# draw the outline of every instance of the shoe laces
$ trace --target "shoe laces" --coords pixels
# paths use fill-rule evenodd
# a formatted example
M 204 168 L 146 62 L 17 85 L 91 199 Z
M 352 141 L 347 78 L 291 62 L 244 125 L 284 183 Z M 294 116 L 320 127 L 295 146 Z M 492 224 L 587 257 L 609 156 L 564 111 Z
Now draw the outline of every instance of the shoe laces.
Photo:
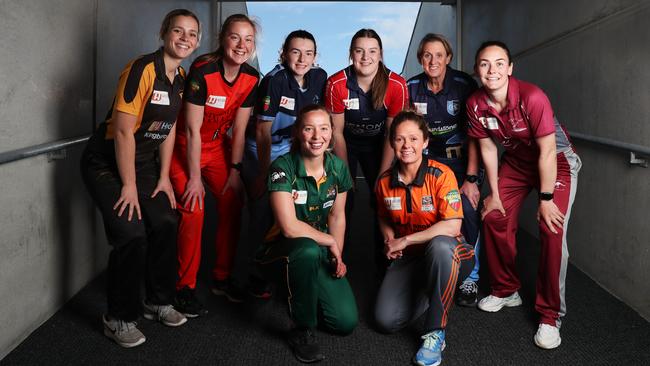
M 459 289 L 464 293 L 472 293 L 477 292 L 477 290 L 478 288 L 476 283 L 472 281 L 465 281 L 460 285 Z
M 173 310 L 173 307 L 170 305 L 157 305 L 156 308 L 156 313 L 159 319 L 165 319 L 169 313 Z
M 136 329 L 137 323 L 138 322 L 129 322 L 121 320 L 118 320 L 117 325 L 117 330 L 115 330 L 119 333 L 128 333 L 132 331 L 134 329 Z
M 437 330 L 426 334 L 421 337 L 424 341 L 422 347 L 428 349 L 433 350 L 437 348 L 441 348 L 442 341 L 442 331 L 438 330 Z
M 305 329 L 307 330 L 300 331 L 300 336 L 298 337 L 300 345 L 301 344 L 311 344 L 315 343 L 315 334 L 309 329 Z

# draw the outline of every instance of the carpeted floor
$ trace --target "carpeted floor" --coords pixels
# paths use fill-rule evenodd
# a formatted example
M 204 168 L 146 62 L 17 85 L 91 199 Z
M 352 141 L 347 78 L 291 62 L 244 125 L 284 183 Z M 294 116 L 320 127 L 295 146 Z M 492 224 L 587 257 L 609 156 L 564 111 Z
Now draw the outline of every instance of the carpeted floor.
M 290 325 L 284 299 L 265 301 L 249 299 L 243 304 L 235 305 L 220 297 L 216 297 L 208 292 L 209 266 L 214 256 L 210 247 L 215 233 L 206 225 L 203 265 L 197 294 L 209 311 L 206 316 L 190 320 L 180 328 L 171 328 L 143 319 L 137 324 L 147 338 L 146 343 L 133 349 L 122 349 L 103 335 L 100 315 L 105 311 L 104 287 L 105 277 L 101 276 L 84 288 L 58 312 L 1 361 L 0 365 L 273 365 L 298 364 L 282 337 Z M 443 365 L 650 365 L 650 324 L 631 309 L 605 291 L 573 266 L 569 267 L 567 278 L 567 313 L 562 328 L 562 344 L 557 350 L 547 351 L 538 348 L 531 342 L 538 325 L 533 307 L 534 283 L 539 245 L 533 238 L 523 232 L 518 237 L 520 250 L 519 267 L 524 286 L 520 292 L 525 305 L 515 308 L 506 308 L 497 313 L 485 313 L 473 308 L 454 307 L 451 311 L 443 360 Z M 327 358 L 321 365 L 407 365 L 419 345 L 421 319 L 397 334 L 387 335 L 376 332 L 372 325 L 372 309 L 376 286 L 374 267 L 368 245 L 372 230 L 367 193 L 360 189 L 355 210 L 349 222 L 354 231 L 346 252 L 350 281 L 356 293 L 361 322 L 352 335 L 343 338 L 318 331 L 318 340 Z M 246 267 L 246 255 L 239 255 L 237 262 L 241 279 Z M 482 270 L 481 294 L 487 294 L 485 266 Z M 249 230 L 246 226 L 242 231 L 244 241 Z M 208 203 L 206 209 L 210 212 L 215 208 Z

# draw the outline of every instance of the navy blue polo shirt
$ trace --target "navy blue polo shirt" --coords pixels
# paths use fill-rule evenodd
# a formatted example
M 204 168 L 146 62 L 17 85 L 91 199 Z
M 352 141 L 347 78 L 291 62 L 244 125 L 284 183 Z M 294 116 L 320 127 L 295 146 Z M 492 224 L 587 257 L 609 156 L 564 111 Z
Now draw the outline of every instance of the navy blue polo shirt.
M 372 94 L 364 92 L 359 86 L 353 66 L 349 66 L 335 74 L 328 79 L 328 85 L 326 89 L 326 107 L 332 113 L 345 113 L 345 121 L 344 134 L 346 142 L 355 141 L 362 141 L 367 138 L 382 137 L 384 133 L 384 125 L 387 117 L 393 117 L 407 105 L 408 96 L 404 79 L 398 74 L 386 69 L 389 74 L 389 80 L 382 108 L 374 110 L 372 100 Z
M 416 111 L 424 116 L 430 133 L 427 151 L 429 157 L 445 162 L 445 159 L 458 160 L 465 162 L 467 158 L 467 125 L 466 102 L 469 97 L 477 88 L 477 83 L 467 74 L 447 66 L 442 90 L 434 94 L 427 86 L 428 78 L 426 74 L 422 73 L 408 80 L 407 85 L 409 93 L 410 104 Z
M 290 69 L 279 64 L 264 77 L 260 85 L 255 111 L 259 123 L 272 123 L 271 132 L 272 145 L 271 150 L 271 161 L 288 152 L 290 148 L 292 128 L 298 113 L 300 109 L 309 104 L 323 104 L 323 97 L 327 76 L 326 72 L 322 68 L 314 67 L 305 74 L 303 88 L 298 84 Z M 247 140 L 247 148 L 257 155 L 257 147 L 253 138 Z

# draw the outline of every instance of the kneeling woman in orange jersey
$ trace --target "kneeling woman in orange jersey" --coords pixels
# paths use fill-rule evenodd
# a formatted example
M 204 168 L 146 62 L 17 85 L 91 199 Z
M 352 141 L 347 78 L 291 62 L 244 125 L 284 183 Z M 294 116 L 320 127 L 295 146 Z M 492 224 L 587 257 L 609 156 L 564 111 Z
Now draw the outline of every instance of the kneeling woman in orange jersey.
M 218 38 L 219 46 L 215 52 L 201 56 L 191 66 L 184 97 L 184 111 L 181 116 L 170 176 L 177 198 L 183 203 L 178 207 L 181 214 L 178 232 L 179 274 L 177 301 L 176 307 L 190 318 L 200 315 L 201 307 L 194 294 L 201 253 L 201 236 L 204 218 L 203 202 L 205 194 L 203 183 L 207 185 L 216 199 L 217 214 L 216 257 L 213 272 L 212 292 L 218 295 L 224 295 L 232 302 L 242 302 L 240 291 L 232 283 L 230 276 L 239 235 L 242 204 L 242 184 L 240 175 L 244 145 L 244 133 L 253 107 L 259 76 L 258 72 L 246 63 L 255 50 L 256 25 L 246 15 L 234 14 L 225 20 Z M 227 133 L 232 126 L 232 139 Z
M 404 327 L 412 320 L 427 312 L 423 344 L 414 357 L 414 362 L 419 365 L 437 365 L 442 361 L 441 353 L 445 345 L 445 329 L 456 286 L 468 276 L 474 266 L 474 250 L 460 234 L 463 215 L 461 199 L 454 173 L 446 166 L 423 156 L 423 150 L 428 144 L 428 129 L 423 117 L 411 111 L 403 111 L 396 115 L 390 128 L 390 141 L 397 161 L 380 176 L 376 188 L 377 205 L 380 227 L 385 243 L 385 254 L 391 261 L 379 290 L 375 313 L 378 325 L 382 331 L 393 332 Z
M 127 65 L 120 76 L 118 87 L 109 116 L 99 127 L 90 139 L 81 159 L 81 172 L 86 186 L 102 215 L 109 244 L 112 248 L 107 269 L 108 284 L 107 288 L 108 312 L 103 318 L 104 334 L 123 347 L 135 347 L 145 342 L 145 337 L 136 327 L 135 321 L 143 310 L 146 318 L 159 320 L 167 326 L 179 326 L 187 320 L 170 305 L 174 295 L 177 217 L 174 209 L 176 205 L 168 173 L 174 144 L 175 123 L 181 104 L 185 72 L 179 65 L 199 46 L 200 26 L 197 16 L 186 9 L 176 9 L 167 14 L 161 26 L 160 35 L 163 45 L 158 51 L 139 57 Z M 140 298 L 140 285 L 145 280 L 146 296 L 143 304 Z
M 295 122 L 291 152 L 277 158 L 271 165 L 268 181 L 268 189 L 275 222 L 256 258 L 263 272 L 278 283 L 282 283 L 288 292 L 289 311 L 296 327 L 290 332 L 288 341 L 293 348 L 295 356 L 302 362 L 315 362 L 323 359 L 314 335 L 314 329 L 317 324 L 334 333 L 345 334 L 352 332 L 358 321 L 356 302 L 350 286 L 345 277 L 347 270 L 341 256 L 344 245 L 346 193 L 352 188 L 352 181 L 348 170 L 343 161 L 327 151 L 332 138 L 332 122 L 326 109 L 318 105 L 309 105 L 300 111 Z

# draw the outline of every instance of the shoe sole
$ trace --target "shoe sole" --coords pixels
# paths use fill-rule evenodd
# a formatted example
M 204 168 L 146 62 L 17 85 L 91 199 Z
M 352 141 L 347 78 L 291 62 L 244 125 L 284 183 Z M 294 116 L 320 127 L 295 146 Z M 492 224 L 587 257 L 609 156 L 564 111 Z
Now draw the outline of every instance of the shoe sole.
M 156 315 L 154 314 L 148 313 L 144 313 L 143 316 L 145 319 L 153 321 L 158 321 L 163 324 L 170 327 L 177 327 L 186 323 L 187 322 L 187 318 L 183 318 L 183 319 L 176 323 L 173 323 L 158 319 Z
M 483 311 L 488 312 L 496 312 L 500 311 L 503 307 L 516 307 L 522 305 L 522 301 L 520 297 L 515 300 L 510 300 L 496 307 L 491 307 L 481 306 L 480 302 L 478 302 L 478 308 Z
M 230 296 L 227 292 L 212 288 L 211 291 L 214 295 L 221 296 L 225 296 L 230 302 L 237 303 L 242 303 L 243 301 L 243 299 L 234 298 Z
M 131 343 L 127 343 L 119 341 L 109 329 L 105 328 L 104 329 L 104 335 L 106 336 L 115 342 L 115 343 L 124 348 L 132 348 L 138 346 L 142 344 L 146 341 L 146 337 L 143 336 L 142 338 L 135 342 Z
M 557 348 L 561 343 L 561 338 L 558 338 L 558 340 L 556 343 L 549 345 L 542 345 L 539 341 L 538 343 L 537 337 L 534 337 L 534 342 L 537 347 L 544 349 L 549 350 Z
M 434 363 L 428 364 L 420 362 L 416 360 L 415 355 L 414 357 L 412 360 L 412 361 L 414 365 L 423 366 L 437 366 L 441 364 L 442 360 L 442 357 L 440 361 Z M 446 342 L 443 341 L 443 343 L 441 349 L 441 353 L 443 352 L 446 347 Z
M 478 303 L 478 300 L 475 300 L 474 302 L 458 301 L 458 300 L 456 301 L 457 305 L 465 307 L 476 307 Z
M 326 359 L 326 358 L 323 354 L 319 355 L 322 356 L 320 358 L 310 359 L 305 359 L 301 357 L 295 353 L 295 349 L 296 345 L 291 341 L 289 340 L 288 342 L 294 354 L 295 358 L 299 361 L 303 363 L 315 363 L 320 362 Z

